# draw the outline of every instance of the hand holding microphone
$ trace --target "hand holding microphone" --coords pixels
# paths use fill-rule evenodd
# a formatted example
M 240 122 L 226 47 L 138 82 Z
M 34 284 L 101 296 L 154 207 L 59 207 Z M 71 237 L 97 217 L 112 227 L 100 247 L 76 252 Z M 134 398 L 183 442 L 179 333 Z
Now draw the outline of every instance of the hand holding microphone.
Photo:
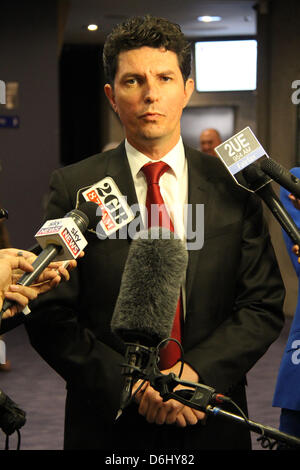
M 16 284 L 24 273 L 31 273 L 33 270 L 32 264 L 37 257 L 32 253 L 25 250 L 20 250 L 13 248 L 9 248 L 0 250 L 0 310 L 2 307 L 4 298 L 13 303 L 11 307 L 4 312 L 3 319 L 13 316 L 24 309 L 28 304 L 28 302 L 36 298 L 40 294 L 45 293 L 54 288 L 63 280 L 68 281 L 70 276 L 69 272 L 77 266 L 76 260 L 71 260 L 67 268 L 64 267 L 62 262 L 53 262 L 47 267 L 30 287 Z M 84 252 L 81 252 L 80 257 L 84 256 Z
M 16 286 L 15 284 L 20 276 L 19 272 L 32 272 L 33 269 L 28 259 L 33 255 L 26 251 L 22 251 L 22 256 L 19 256 L 20 251 L 16 249 L 4 249 L 0 251 L 0 307 L 2 308 L 4 299 L 7 298 L 14 302 L 14 306 L 4 312 L 3 319 L 13 315 L 18 312 L 23 310 L 28 303 L 28 301 L 34 299 L 37 295 L 36 291 L 32 288 L 21 286 Z
M 87 243 L 82 234 L 89 226 L 93 228 L 96 224 L 96 215 L 97 205 L 91 202 L 86 202 L 80 205 L 80 209 L 75 209 L 69 212 L 64 218 L 46 222 L 36 235 L 43 249 L 39 256 L 36 257 L 30 269 L 26 267 L 26 271 L 17 282 L 17 287 L 12 288 L 15 290 L 14 295 L 7 293 L 0 314 L 0 321 L 5 312 L 14 306 L 14 300 L 18 296 L 16 291 L 22 289 L 22 293 L 30 295 L 29 300 L 57 285 L 60 280 L 60 275 L 63 275 L 68 280 L 69 274 L 60 263 L 51 265 L 56 271 L 45 270 L 54 259 L 61 261 L 67 260 L 71 268 L 75 267 L 73 259 L 78 257 Z M 24 288 L 36 283 L 32 291 Z M 17 310 L 13 310 L 11 313 Z

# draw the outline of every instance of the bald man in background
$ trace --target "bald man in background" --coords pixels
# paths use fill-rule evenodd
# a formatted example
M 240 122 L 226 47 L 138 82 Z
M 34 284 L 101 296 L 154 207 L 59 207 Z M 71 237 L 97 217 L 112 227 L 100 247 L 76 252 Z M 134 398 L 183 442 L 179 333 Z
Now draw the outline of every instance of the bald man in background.
M 200 133 L 200 150 L 204 153 L 214 156 L 218 156 L 217 155 L 214 150 L 217 146 L 221 144 L 222 142 L 219 132 L 215 129 L 211 128 L 202 131 L 201 135 Z

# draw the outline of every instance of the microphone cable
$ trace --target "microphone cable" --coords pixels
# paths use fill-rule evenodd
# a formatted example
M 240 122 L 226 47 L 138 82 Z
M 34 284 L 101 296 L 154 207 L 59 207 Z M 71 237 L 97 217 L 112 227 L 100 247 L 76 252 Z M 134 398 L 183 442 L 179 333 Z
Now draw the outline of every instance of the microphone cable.
M 15 450 L 20 450 L 21 444 L 21 434 L 19 429 L 17 429 L 16 432 L 18 437 L 17 446 Z M 4 450 L 10 450 L 9 447 L 9 439 L 10 435 L 6 433 L 5 444 Z

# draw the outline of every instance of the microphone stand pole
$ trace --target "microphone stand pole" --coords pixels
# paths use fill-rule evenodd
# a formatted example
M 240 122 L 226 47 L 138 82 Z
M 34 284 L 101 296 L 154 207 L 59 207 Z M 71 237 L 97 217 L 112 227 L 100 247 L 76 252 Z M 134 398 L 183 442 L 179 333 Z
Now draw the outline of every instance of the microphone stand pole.
M 206 408 L 207 413 L 223 417 L 227 419 L 232 420 L 242 425 L 247 426 L 252 431 L 258 434 L 262 434 L 262 447 L 265 442 L 267 447 L 273 448 L 272 443 L 267 439 L 264 438 L 269 438 L 273 439 L 277 442 L 281 442 L 285 444 L 291 448 L 296 448 L 300 449 L 300 439 L 291 435 L 282 432 L 276 429 L 269 426 L 266 426 L 248 419 L 246 420 L 241 416 L 236 415 L 232 413 L 225 411 L 217 407 L 213 407 L 209 404 Z

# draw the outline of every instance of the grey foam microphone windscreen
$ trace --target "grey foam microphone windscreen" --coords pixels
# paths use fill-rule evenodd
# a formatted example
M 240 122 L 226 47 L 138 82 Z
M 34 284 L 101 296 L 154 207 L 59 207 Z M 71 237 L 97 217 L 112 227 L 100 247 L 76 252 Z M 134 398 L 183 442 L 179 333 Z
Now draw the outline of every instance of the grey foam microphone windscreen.
M 159 342 L 170 337 L 181 286 L 184 279 L 188 260 L 188 255 L 183 241 L 174 237 L 173 233 L 166 229 L 157 227 L 139 233 L 131 244 L 126 262 L 119 293 L 111 323 L 112 331 L 125 342 L 134 342 L 139 341 L 146 346 L 157 346 Z

